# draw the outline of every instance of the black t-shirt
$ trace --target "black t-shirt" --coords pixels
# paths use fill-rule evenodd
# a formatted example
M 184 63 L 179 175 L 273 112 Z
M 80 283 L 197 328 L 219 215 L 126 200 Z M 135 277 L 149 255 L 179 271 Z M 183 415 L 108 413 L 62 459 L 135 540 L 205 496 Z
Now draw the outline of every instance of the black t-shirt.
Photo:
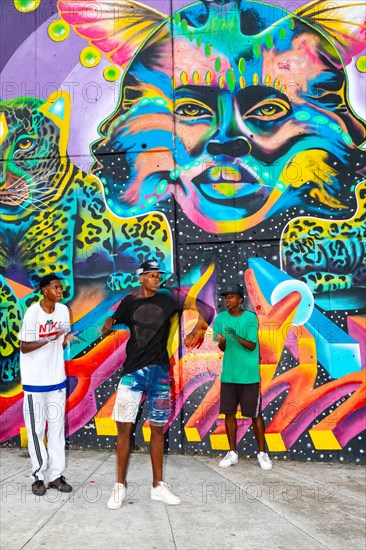
M 123 298 L 113 316 L 117 323 L 122 323 L 128 326 L 130 330 L 130 337 L 126 347 L 127 356 L 123 366 L 123 374 L 127 374 L 133 372 L 149 365 L 159 364 L 157 365 L 169 364 L 169 357 L 166 349 L 170 326 L 170 320 L 173 315 L 181 309 L 179 305 L 169 291 L 165 289 L 159 291 L 151 297 L 146 298 L 131 294 Z

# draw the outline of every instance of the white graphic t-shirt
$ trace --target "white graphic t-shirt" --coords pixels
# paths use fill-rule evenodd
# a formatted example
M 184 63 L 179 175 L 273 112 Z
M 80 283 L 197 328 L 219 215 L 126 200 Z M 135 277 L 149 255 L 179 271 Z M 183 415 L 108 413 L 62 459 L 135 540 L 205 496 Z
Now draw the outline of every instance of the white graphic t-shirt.
M 50 391 L 66 387 L 66 379 L 64 363 L 64 356 L 63 343 L 65 336 L 64 334 L 55 341 L 49 343 L 34 351 L 25 354 L 20 352 L 20 364 L 21 382 L 25 391 Z M 45 338 L 53 336 L 57 332 L 61 330 L 70 328 L 70 318 L 68 308 L 63 304 L 55 303 L 55 309 L 53 313 L 49 314 L 44 311 L 38 302 L 30 306 L 25 314 L 21 330 L 19 334 L 19 340 L 26 342 L 31 342 L 41 340 Z

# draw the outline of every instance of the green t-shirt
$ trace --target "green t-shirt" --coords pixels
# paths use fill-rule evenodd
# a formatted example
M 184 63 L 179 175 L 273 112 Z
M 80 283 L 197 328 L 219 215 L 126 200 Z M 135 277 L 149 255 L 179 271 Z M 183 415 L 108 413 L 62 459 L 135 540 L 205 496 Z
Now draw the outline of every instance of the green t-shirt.
M 214 340 L 217 341 L 217 334 L 225 335 L 226 341 L 222 367 L 221 382 L 245 384 L 255 383 L 260 381 L 259 365 L 258 323 L 257 316 L 252 312 L 244 310 L 241 316 L 232 316 L 228 311 L 224 311 L 218 314 L 215 319 L 213 328 L 214 334 Z M 236 340 L 230 333 L 230 329 L 234 331 L 240 338 L 256 343 L 255 349 L 251 351 L 240 344 Z

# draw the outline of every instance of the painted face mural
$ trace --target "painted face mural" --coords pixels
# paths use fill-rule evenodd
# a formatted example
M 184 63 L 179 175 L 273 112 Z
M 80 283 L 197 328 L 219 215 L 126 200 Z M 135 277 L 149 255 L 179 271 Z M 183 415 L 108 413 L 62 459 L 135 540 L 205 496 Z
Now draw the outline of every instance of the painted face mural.
M 244 231 L 287 211 L 317 214 L 323 216 L 347 217 L 354 206 L 354 189 L 364 168 L 364 154 L 359 148 L 365 137 L 364 126 L 349 106 L 347 98 L 346 77 L 340 56 L 332 43 L 313 24 L 320 26 L 312 10 L 304 8 L 295 17 L 277 8 L 254 2 L 212 2 L 206 1 L 189 6 L 174 15 L 172 32 L 166 22 L 148 39 L 132 60 L 124 76 L 118 108 L 100 127 L 102 138 L 92 148 L 96 159 L 95 172 L 102 180 L 108 205 L 118 215 L 133 215 L 152 209 L 164 209 L 167 200 L 172 194 L 187 218 L 207 232 L 220 233 Z M 349 51 L 357 48 L 357 36 L 345 44 Z M 171 53 L 170 31 L 174 37 L 174 60 Z M 337 16 L 328 9 L 328 19 Z

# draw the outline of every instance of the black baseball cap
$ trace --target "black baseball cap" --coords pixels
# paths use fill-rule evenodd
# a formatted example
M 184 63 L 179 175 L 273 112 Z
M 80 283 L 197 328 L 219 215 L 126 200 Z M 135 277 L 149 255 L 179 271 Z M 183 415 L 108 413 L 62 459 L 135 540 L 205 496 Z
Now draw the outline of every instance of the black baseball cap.
M 220 294 L 221 296 L 225 296 L 225 295 L 230 293 L 233 294 L 237 294 L 244 298 L 244 291 L 243 287 L 238 284 L 232 284 L 225 287 L 225 288 Z
M 46 286 L 50 284 L 52 281 L 57 280 L 59 281 L 62 280 L 59 276 L 54 273 L 50 273 L 42 277 L 39 282 L 39 288 L 41 289 Z
M 139 269 L 135 272 L 139 275 L 151 272 L 165 273 L 167 272 L 161 269 L 160 269 L 159 265 L 157 261 L 158 260 L 152 259 L 154 260 L 149 260 L 144 262 L 141 264 Z

